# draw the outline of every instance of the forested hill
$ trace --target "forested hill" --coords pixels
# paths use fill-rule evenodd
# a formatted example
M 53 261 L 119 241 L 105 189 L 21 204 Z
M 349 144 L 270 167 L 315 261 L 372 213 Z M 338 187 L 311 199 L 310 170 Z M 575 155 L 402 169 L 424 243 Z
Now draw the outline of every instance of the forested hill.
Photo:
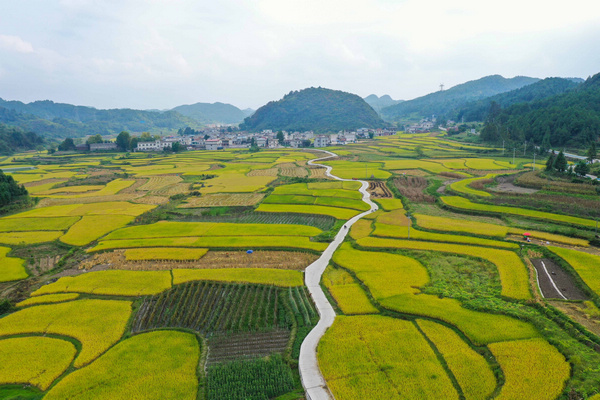
M 600 73 L 589 78 L 579 86 L 565 93 L 529 103 L 515 104 L 503 110 L 495 104 L 488 115 L 481 137 L 484 141 L 497 142 L 504 140 L 531 141 L 546 148 L 565 146 L 571 146 L 585 148 L 594 140 L 598 140 L 600 133 Z
M 10 155 L 19 151 L 32 150 L 44 145 L 44 139 L 33 132 L 26 132 L 19 128 L 5 125 L 0 123 L 0 155 Z
M 185 116 L 193 118 L 199 122 L 204 123 L 236 124 L 242 122 L 247 115 L 240 109 L 230 104 L 217 102 L 215 103 L 197 103 L 189 105 L 184 105 L 173 108 L 172 111 L 176 111 Z
M 370 128 L 383 127 L 385 124 L 375 111 L 359 96 L 345 92 L 321 88 L 310 88 L 299 91 L 293 91 L 286 95 L 281 100 L 270 102 L 260 108 L 251 116 L 245 119 L 239 128 L 251 131 L 259 131 L 265 129 L 277 130 L 300 131 L 312 130 L 316 132 L 321 132 L 358 129 L 363 127 Z
M 432 93 L 428 95 L 387 107 L 382 110 L 382 116 L 387 120 L 399 120 L 404 118 L 413 117 L 417 118 L 444 115 L 470 102 L 478 100 L 501 93 L 510 91 L 536 82 L 540 79 L 520 76 L 508 79 L 498 75 L 492 75 L 476 80 L 467 82 L 453 87 L 449 89 Z
M 534 83 L 512 91 L 499 94 L 474 102 L 469 103 L 447 116 L 448 118 L 460 121 L 464 118 L 464 122 L 479 121 L 483 121 L 486 117 L 492 102 L 496 102 L 500 107 L 505 108 L 513 104 L 530 102 L 561 94 L 573 89 L 583 82 L 583 79 L 547 78 Z
M 104 135 L 117 134 L 122 131 L 139 132 L 147 131 L 157 133 L 163 130 L 168 131 L 176 130 L 185 126 L 199 127 L 200 123 L 193 119 L 182 115 L 174 111 L 158 112 L 127 109 L 118 109 L 102 110 L 91 107 L 77 106 L 69 104 L 55 103 L 51 101 L 38 101 L 26 104 L 18 101 L 7 101 L 0 99 L 0 123 L 21 127 L 25 130 L 35 132 L 41 135 L 54 138 L 75 137 L 100 134 Z

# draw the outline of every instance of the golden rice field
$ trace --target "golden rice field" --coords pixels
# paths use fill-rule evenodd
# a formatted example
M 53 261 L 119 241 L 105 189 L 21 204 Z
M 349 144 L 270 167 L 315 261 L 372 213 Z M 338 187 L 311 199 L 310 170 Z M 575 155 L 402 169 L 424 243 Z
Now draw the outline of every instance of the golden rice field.
M 53 303 L 63 302 L 77 299 L 80 295 L 77 293 L 59 293 L 55 294 L 52 294 L 30 297 L 16 304 L 17 307 L 25 307 L 35 305 Z
M 319 365 L 331 391 L 337 400 L 353 400 L 372 399 L 376 400 L 441 398 L 446 399 L 459 399 L 458 394 L 454 388 L 450 379 L 439 362 L 433 350 L 412 322 L 381 316 L 339 316 L 320 342 L 318 350 Z
M 500 365 L 505 376 L 505 382 L 497 399 L 506 400 L 515 400 L 529 398 L 544 400 L 552 400 L 557 398 L 563 390 L 565 383 L 569 378 L 571 369 L 569 364 L 561 353 L 560 353 L 544 339 L 530 339 L 526 340 L 494 343 L 488 346 Z
M 71 342 L 58 339 L 42 337 L 21 337 L 17 338 L 0 339 L 0 381 L 0 385 L 7 384 L 29 384 L 45 391 L 70 365 L 77 352 L 76 348 Z
M 19 258 L 11 257 L 7 257 L 7 255 L 11 250 L 11 248 L 0 246 L 0 282 L 7 282 L 19 280 L 27 278 L 28 274 L 25 268 L 25 261 Z
M 456 378 L 464 394 L 466 400 L 483 400 L 489 398 L 496 388 L 497 382 L 490 366 L 483 356 L 476 352 L 453 331 L 449 328 L 429 320 L 418 320 L 418 325 L 427 337 L 431 340 L 446 362 L 449 368 Z
M 73 365 L 78 368 L 88 364 L 120 339 L 123 334 L 131 312 L 131 302 L 111 300 L 84 299 L 67 302 L 29 307 L 8 315 L 0 319 L 0 336 L 27 334 L 55 334 L 74 338 L 82 344 L 82 348 Z
M 0 243 L 4 244 L 13 245 L 28 245 L 41 243 L 54 241 L 63 235 L 63 231 L 27 231 L 25 232 L 4 232 L 0 233 Z
M 62 399 L 75 398 L 84 400 L 91 399 L 130 399 L 171 398 L 192 400 L 196 398 L 198 390 L 198 380 L 196 374 L 200 352 L 199 343 L 193 334 L 175 331 L 154 331 L 133 336 L 119 343 L 89 365 L 68 375 L 49 391 L 44 399 Z
M 208 251 L 208 249 L 181 248 L 146 248 L 136 249 L 134 248 L 125 250 L 125 257 L 127 261 L 161 260 L 197 260 L 205 255 Z
M 135 217 L 127 215 L 88 215 L 82 217 L 80 221 L 76 222 L 67 232 L 67 233 L 60 237 L 60 240 L 65 243 L 78 246 L 84 246 L 113 231 L 124 226 L 133 221 Z
M 504 226 L 487 223 L 452 218 L 448 218 L 421 214 L 415 214 L 418 225 L 426 229 L 440 231 L 463 233 L 467 233 L 476 235 L 487 236 L 504 237 L 509 233 L 509 228 Z
M 370 301 L 361 287 L 348 272 L 341 269 L 328 266 L 323 275 L 322 280 L 325 285 L 335 300 L 338 306 L 344 314 L 350 315 L 353 314 L 363 314 L 378 313 L 377 309 Z
M 192 281 L 212 281 L 227 282 L 244 283 L 261 284 L 288 287 L 302 286 L 304 284 L 302 272 L 293 270 L 286 270 L 259 268 L 246 268 L 242 269 L 177 269 L 172 271 L 174 285 Z

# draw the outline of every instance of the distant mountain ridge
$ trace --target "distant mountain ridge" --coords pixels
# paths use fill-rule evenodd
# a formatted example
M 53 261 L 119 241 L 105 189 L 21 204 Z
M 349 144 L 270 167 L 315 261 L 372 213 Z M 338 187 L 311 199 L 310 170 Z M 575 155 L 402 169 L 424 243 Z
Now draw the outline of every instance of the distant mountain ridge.
M 468 103 L 448 116 L 450 118 L 460 121 L 464 119 L 465 122 L 478 121 L 483 121 L 487 115 L 492 102 L 496 102 L 501 108 L 505 108 L 514 104 L 531 102 L 564 93 L 575 88 L 583 82 L 583 79 L 567 78 L 547 78 L 534 83 L 512 91 L 502 93 L 474 102 Z
M 199 122 L 205 123 L 237 124 L 242 122 L 244 118 L 248 116 L 245 112 L 230 104 L 217 102 L 215 103 L 197 103 L 189 105 L 182 105 L 174 108 L 170 111 L 175 111 L 187 117 L 193 118 Z
M 374 110 L 380 114 L 382 109 L 402 102 L 405 100 L 394 100 L 387 94 L 380 97 L 374 94 L 372 94 L 364 98 L 365 102 L 371 106 Z
M 419 118 L 443 115 L 470 102 L 478 100 L 501 93 L 510 91 L 540 81 L 536 78 L 520 76 L 508 79 L 498 75 L 491 75 L 480 79 L 467 82 L 443 91 L 438 91 L 415 99 L 402 102 L 382 109 L 382 115 L 385 120 L 398 120 L 411 117 Z
M 346 92 L 322 88 L 311 87 L 300 91 L 293 91 L 286 95 L 280 100 L 271 102 L 261 107 L 251 116 L 246 118 L 240 126 L 241 130 L 258 131 L 266 129 L 296 131 L 312 130 L 318 132 L 322 132 L 357 129 L 362 127 L 375 128 L 386 126 L 384 122 L 375 111 L 359 96 Z

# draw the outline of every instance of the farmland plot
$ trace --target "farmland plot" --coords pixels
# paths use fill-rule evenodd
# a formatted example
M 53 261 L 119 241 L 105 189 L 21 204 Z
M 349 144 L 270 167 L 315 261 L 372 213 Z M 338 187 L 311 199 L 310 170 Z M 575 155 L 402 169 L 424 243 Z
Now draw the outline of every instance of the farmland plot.
M 0 282 L 6 282 L 24 279 L 28 277 L 28 274 L 25 268 L 25 260 L 18 258 L 5 256 L 12 250 L 9 248 L 0 246 Z

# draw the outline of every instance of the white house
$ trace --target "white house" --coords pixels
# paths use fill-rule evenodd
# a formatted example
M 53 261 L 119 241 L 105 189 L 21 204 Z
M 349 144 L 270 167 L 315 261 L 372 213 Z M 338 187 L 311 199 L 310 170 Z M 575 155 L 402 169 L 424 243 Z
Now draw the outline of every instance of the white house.
M 331 143 L 330 136 L 328 135 L 317 135 L 314 140 L 314 147 L 326 147 Z
M 209 139 L 205 140 L 205 146 L 206 150 L 219 150 L 223 148 L 223 144 L 221 139 Z

